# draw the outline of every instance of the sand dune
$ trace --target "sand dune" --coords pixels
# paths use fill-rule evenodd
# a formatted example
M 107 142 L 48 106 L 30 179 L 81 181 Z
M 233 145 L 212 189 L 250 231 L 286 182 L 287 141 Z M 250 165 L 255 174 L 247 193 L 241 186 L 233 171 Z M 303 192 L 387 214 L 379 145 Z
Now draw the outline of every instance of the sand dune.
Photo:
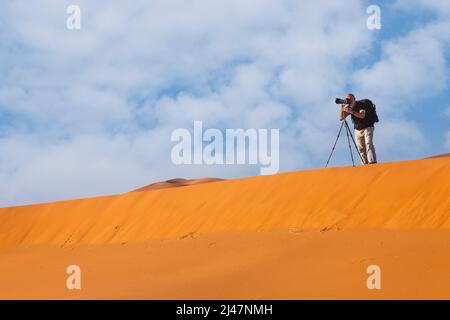
M 2 286 L 0 298 L 81 299 L 269 299 L 392 299 L 400 298 L 425 299 L 450 299 L 450 285 L 450 233 L 442 231 L 395 231 L 371 230 L 364 231 L 326 232 L 322 233 L 268 232 L 241 233 L 168 240 L 104 245 L 88 245 L 65 247 L 51 246 L 25 247 L 1 250 L 0 274 Z M 82 291 L 69 291 L 65 287 L 67 265 L 78 264 L 82 271 Z M 372 291 L 366 288 L 366 268 L 374 263 L 382 268 L 382 291 Z
M 132 191 L 134 192 L 149 191 L 154 190 L 165 189 L 169 188 L 182 187 L 213 182 L 222 181 L 225 179 L 211 178 L 191 179 L 175 178 L 177 179 L 166 180 L 168 181 L 154 183 L 140 188 Z
M 0 298 L 261 298 L 450 298 L 450 158 L 442 157 L 430 159 L 382 164 L 366 167 L 313 170 L 186 186 L 182 188 L 155 189 L 151 192 L 133 192 L 120 195 L 0 209 Z M 83 269 L 85 287 L 80 293 L 65 290 L 65 267 L 69 264 L 79 264 Z M 379 264 L 383 271 L 383 290 L 369 291 L 365 285 L 366 269 L 369 264 Z

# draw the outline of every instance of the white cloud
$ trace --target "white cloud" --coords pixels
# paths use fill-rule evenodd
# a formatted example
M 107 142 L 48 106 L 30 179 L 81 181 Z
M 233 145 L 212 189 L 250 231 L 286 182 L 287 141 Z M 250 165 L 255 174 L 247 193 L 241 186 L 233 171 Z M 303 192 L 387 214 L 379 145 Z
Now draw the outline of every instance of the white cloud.
M 387 155 L 394 156 L 395 159 L 403 160 L 410 159 L 413 157 L 425 157 L 430 154 L 426 140 L 424 136 L 418 128 L 416 124 L 412 122 L 403 121 L 399 119 L 390 119 L 392 120 L 387 120 L 382 123 L 376 128 L 375 143 L 379 153 L 382 157 Z M 382 162 L 384 159 L 380 159 Z
M 397 0 L 396 4 L 397 8 L 407 10 L 416 11 L 426 9 L 434 11 L 439 14 L 447 18 L 450 13 L 450 2 L 445 0 Z
M 405 37 L 388 41 L 383 44 L 383 57 L 372 66 L 358 70 L 354 76 L 356 89 L 365 95 L 378 97 L 380 110 L 388 115 L 403 112 L 413 106 L 422 107 L 415 102 L 420 99 L 424 99 L 438 95 L 448 88 L 448 68 L 444 48 L 446 44 L 443 40 L 441 32 L 450 27 L 450 23 L 438 23 L 411 32 Z M 450 36 L 446 41 L 450 43 Z
M 445 146 L 449 151 L 450 149 L 450 131 L 447 131 L 445 139 Z
M 450 107 L 448 107 L 448 108 L 444 110 L 444 116 L 449 117 L 450 117 Z
M 366 12 L 360 0 L 316 2 L 315 1 L 229 0 L 207 1 L 196 0 L 118 1 L 77 1 L 82 10 L 82 30 L 73 32 L 65 28 L 65 9 L 73 1 L 34 1 L 16 0 L 4 4 L 0 16 L 0 72 L 5 76 L 0 79 L 0 180 L 9 182 L 0 186 L 0 205 L 45 201 L 126 191 L 146 183 L 168 178 L 209 176 L 234 177 L 257 174 L 258 168 L 244 166 L 218 167 L 195 166 L 177 167 L 170 162 L 170 132 L 179 127 L 191 128 L 194 120 L 202 120 L 208 127 L 229 128 L 280 128 L 281 170 L 314 167 L 325 161 L 338 128 L 337 109 L 331 101 L 343 92 L 351 72 L 353 58 L 370 53 L 373 35 L 366 27 Z M 442 54 L 446 24 L 440 24 L 385 44 L 385 59 L 356 74 L 360 81 L 355 85 L 363 93 L 380 95 L 383 102 L 395 95 L 402 99 L 419 90 L 441 90 L 431 82 L 445 79 L 447 73 Z M 395 159 L 411 153 L 423 139 L 415 124 L 396 114 L 400 124 L 396 126 L 386 120 L 377 132 L 380 153 L 383 158 Z M 417 79 L 410 74 L 422 75 L 427 69 L 431 76 Z M 2 113 L 15 121 L 1 122 Z M 387 104 L 381 103 L 381 112 L 387 112 Z M 397 86 L 394 91 L 387 83 Z

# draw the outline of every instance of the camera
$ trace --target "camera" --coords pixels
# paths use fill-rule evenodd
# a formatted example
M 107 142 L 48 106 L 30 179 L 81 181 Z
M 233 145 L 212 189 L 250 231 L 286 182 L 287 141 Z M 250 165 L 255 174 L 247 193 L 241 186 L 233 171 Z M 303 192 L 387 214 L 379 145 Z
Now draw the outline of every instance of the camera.
M 344 99 L 336 98 L 335 103 L 337 104 L 341 104 L 350 105 L 351 103 L 352 102 L 348 99 Z

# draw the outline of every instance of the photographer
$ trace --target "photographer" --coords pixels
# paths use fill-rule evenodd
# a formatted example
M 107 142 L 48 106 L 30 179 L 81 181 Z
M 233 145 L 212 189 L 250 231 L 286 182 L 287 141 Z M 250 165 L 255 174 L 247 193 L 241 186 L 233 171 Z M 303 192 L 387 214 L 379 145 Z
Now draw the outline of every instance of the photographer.
M 340 119 L 342 121 L 349 115 L 351 115 L 355 130 L 355 138 L 358 149 L 364 162 L 363 164 L 373 164 L 377 163 L 375 148 L 373 143 L 374 129 L 374 123 L 378 122 L 378 116 L 377 118 L 375 107 L 370 100 L 365 100 L 357 101 L 354 95 L 350 93 L 346 96 L 345 100 L 347 100 L 348 104 L 341 104 Z

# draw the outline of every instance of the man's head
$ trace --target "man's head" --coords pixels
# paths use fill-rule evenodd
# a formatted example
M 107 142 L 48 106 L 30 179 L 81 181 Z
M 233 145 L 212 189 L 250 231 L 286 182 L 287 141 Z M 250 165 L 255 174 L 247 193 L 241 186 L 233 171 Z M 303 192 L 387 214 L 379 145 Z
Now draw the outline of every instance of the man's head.
M 354 94 L 350 93 L 348 93 L 345 98 L 345 99 L 350 101 L 351 102 L 350 105 L 354 104 L 356 102 L 356 98 L 355 98 Z

